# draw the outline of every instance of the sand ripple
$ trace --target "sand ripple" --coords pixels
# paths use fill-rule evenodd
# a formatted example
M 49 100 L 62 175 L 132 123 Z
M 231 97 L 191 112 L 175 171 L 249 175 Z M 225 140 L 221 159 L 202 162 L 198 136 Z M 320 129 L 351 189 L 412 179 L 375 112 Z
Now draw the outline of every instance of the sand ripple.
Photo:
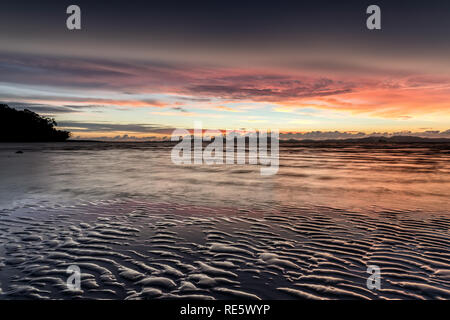
M 450 299 L 450 220 L 446 214 L 428 214 L 388 212 L 365 214 L 326 208 L 275 208 L 265 211 L 241 211 L 228 208 L 210 208 L 159 203 L 103 201 L 68 207 L 56 206 L 51 207 L 31 206 L 1 211 L 0 228 L 0 297 L 5 299 L 92 298 L 121 299 L 224 299 Z M 380 290 L 369 290 L 366 286 L 368 264 L 381 267 L 382 277 Z M 81 290 L 70 290 L 65 283 L 69 275 L 66 271 L 70 265 L 77 265 L 81 271 Z

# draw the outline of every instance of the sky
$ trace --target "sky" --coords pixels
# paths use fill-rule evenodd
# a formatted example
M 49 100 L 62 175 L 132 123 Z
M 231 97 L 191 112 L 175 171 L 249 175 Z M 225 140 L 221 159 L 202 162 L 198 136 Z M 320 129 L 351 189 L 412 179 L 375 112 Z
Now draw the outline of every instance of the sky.
M 408 133 L 429 136 L 450 136 L 450 2 L 446 0 L 334 1 L 191 1 L 155 3 L 151 1 L 16 1 L 3 0 L 0 5 L 0 101 L 18 109 L 25 108 L 56 119 L 60 127 L 71 131 L 76 139 L 158 139 L 166 137 L 176 128 L 192 128 L 195 121 L 200 121 L 205 129 L 277 129 L 287 137 L 344 137 L 377 133 Z M 66 26 L 66 9 L 71 3 L 81 7 L 81 30 L 68 30 Z M 368 30 L 366 26 L 366 9 L 371 3 L 381 7 L 381 30 Z

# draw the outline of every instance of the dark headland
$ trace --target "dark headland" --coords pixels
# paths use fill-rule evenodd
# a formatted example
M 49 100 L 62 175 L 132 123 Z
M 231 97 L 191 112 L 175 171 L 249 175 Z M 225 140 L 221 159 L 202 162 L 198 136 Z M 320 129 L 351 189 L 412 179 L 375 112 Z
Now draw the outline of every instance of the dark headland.
M 57 142 L 66 141 L 70 136 L 70 132 L 56 129 L 57 124 L 54 119 L 41 116 L 27 109 L 21 111 L 11 108 L 5 104 L 0 104 L 0 142 Z

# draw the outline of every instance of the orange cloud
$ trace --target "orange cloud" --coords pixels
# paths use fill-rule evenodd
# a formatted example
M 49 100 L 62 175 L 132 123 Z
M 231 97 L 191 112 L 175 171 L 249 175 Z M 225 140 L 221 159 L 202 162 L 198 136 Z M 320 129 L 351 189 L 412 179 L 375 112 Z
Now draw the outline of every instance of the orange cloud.
M 346 112 L 353 114 L 366 114 L 369 116 L 385 118 L 405 119 L 427 115 L 433 116 L 437 114 L 446 116 L 450 116 L 450 81 L 446 83 L 428 83 L 419 85 L 406 82 L 395 86 L 384 86 L 383 83 L 374 83 L 373 86 L 354 87 L 351 92 L 321 97 L 295 99 L 295 98 L 277 102 L 280 106 L 278 111 L 288 110 L 294 108 L 315 108 Z

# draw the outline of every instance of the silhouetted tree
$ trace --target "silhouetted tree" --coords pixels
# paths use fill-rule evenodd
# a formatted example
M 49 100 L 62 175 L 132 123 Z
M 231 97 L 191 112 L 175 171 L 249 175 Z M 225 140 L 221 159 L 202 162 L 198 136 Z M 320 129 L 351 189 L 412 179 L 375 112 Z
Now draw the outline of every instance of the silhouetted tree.
M 27 109 L 21 111 L 11 108 L 5 104 L 0 104 L 0 142 L 35 142 L 66 141 L 70 136 L 70 132 L 54 129 L 57 124 L 53 118 L 43 117 Z

